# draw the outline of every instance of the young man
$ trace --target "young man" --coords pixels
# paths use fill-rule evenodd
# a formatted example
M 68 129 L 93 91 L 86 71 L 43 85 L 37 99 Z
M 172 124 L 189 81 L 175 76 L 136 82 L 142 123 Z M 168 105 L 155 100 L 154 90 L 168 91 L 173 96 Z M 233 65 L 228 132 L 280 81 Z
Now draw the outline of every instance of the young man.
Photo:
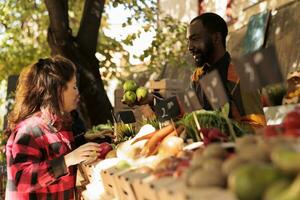
M 265 125 L 265 120 L 263 112 L 259 93 L 247 90 L 246 88 L 242 89 L 240 85 L 240 80 L 231 61 L 230 55 L 226 50 L 226 37 L 228 33 L 227 23 L 218 15 L 213 13 L 205 13 L 193 19 L 190 23 L 188 33 L 188 47 L 195 60 L 196 68 L 192 76 L 192 85 L 196 92 L 199 100 L 203 108 L 207 110 L 213 110 L 200 86 L 199 80 L 206 74 L 214 70 L 218 71 L 220 76 L 230 103 L 230 117 L 231 117 L 237 120 L 260 126 Z

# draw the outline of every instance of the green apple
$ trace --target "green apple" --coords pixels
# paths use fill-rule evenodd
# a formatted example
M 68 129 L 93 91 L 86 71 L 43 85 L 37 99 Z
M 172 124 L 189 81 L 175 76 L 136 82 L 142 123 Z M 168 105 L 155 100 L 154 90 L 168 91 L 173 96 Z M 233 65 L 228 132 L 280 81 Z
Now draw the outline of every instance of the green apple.
M 147 88 L 143 87 L 139 87 L 139 89 L 138 87 L 136 91 L 137 101 L 142 101 L 146 99 L 148 94 L 148 92 Z
M 131 91 L 127 91 L 123 96 L 123 100 L 122 100 L 125 104 L 130 105 L 134 104 L 137 98 L 135 92 Z
M 138 87 L 135 81 L 131 80 L 127 80 L 123 85 L 124 92 L 130 91 L 134 91 L 132 92 L 136 91 L 137 87 Z
M 120 170 L 122 170 L 126 169 L 130 167 L 130 165 L 127 161 L 123 160 L 121 160 L 116 164 L 116 168 Z

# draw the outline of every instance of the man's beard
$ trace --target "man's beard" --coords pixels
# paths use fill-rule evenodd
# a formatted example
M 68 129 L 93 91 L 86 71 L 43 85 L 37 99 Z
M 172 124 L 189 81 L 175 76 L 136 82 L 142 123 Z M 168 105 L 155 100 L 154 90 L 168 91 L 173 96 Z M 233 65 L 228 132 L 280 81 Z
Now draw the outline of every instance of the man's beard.
M 201 52 L 196 52 L 193 57 L 194 57 L 194 60 L 196 67 L 201 67 L 206 63 L 206 59 L 205 58 Z
M 209 63 L 210 57 L 211 57 L 214 50 L 214 48 L 211 39 L 207 41 L 206 40 L 205 47 L 203 50 L 199 49 L 196 49 L 193 53 L 193 55 L 196 67 L 201 67 L 205 64 L 207 63 L 211 64 L 213 63 Z

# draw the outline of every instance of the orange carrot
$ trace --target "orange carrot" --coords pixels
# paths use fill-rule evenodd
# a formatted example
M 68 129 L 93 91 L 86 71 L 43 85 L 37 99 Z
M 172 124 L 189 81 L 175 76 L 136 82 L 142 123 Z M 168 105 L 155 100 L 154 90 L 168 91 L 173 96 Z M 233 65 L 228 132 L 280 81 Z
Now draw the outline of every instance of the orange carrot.
M 184 129 L 184 126 L 183 125 L 179 125 L 179 126 L 164 138 L 164 139 L 172 136 L 179 136 Z
M 170 124 L 163 128 L 155 132 L 155 133 L 147 142 L 141 153 L 145 155 L 147 155 L 154 150 L 157 144 L 166 136 L 174 130 L 174 128 L 172 124 Z
M 150 133 L 135 139 L 131 144 L 133 144 L 139 141 L 147 139 L 149 139 L 158 131 L 155 131 Z
M 152 152 L 150 150 L 147 155 L 148 156 L 153 155 L 157 153 L 159 149 L 160 146 L 159 146 L 161 142 L 162 142 L 166 139 L 172 136 L 179 136 L 182 131 L 184 130 L 184 126 L 181 125 L 179 126 L 175 129 L 174 129 L 167 135 L 161 139 L 162 140 L 158 142 L 155 147 Z

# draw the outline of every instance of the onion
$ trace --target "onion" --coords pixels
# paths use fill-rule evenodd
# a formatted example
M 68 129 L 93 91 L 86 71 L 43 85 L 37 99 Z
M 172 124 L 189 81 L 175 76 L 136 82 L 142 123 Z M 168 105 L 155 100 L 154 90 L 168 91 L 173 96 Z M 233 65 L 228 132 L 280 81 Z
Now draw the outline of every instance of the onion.
M 174 156 L 183 149 L 183 139 L 179 137 L 175 136 L 171 136 L 167 137 L 161 142 L 159 150 L 159 154 L 161 154 L 165 156 Z

